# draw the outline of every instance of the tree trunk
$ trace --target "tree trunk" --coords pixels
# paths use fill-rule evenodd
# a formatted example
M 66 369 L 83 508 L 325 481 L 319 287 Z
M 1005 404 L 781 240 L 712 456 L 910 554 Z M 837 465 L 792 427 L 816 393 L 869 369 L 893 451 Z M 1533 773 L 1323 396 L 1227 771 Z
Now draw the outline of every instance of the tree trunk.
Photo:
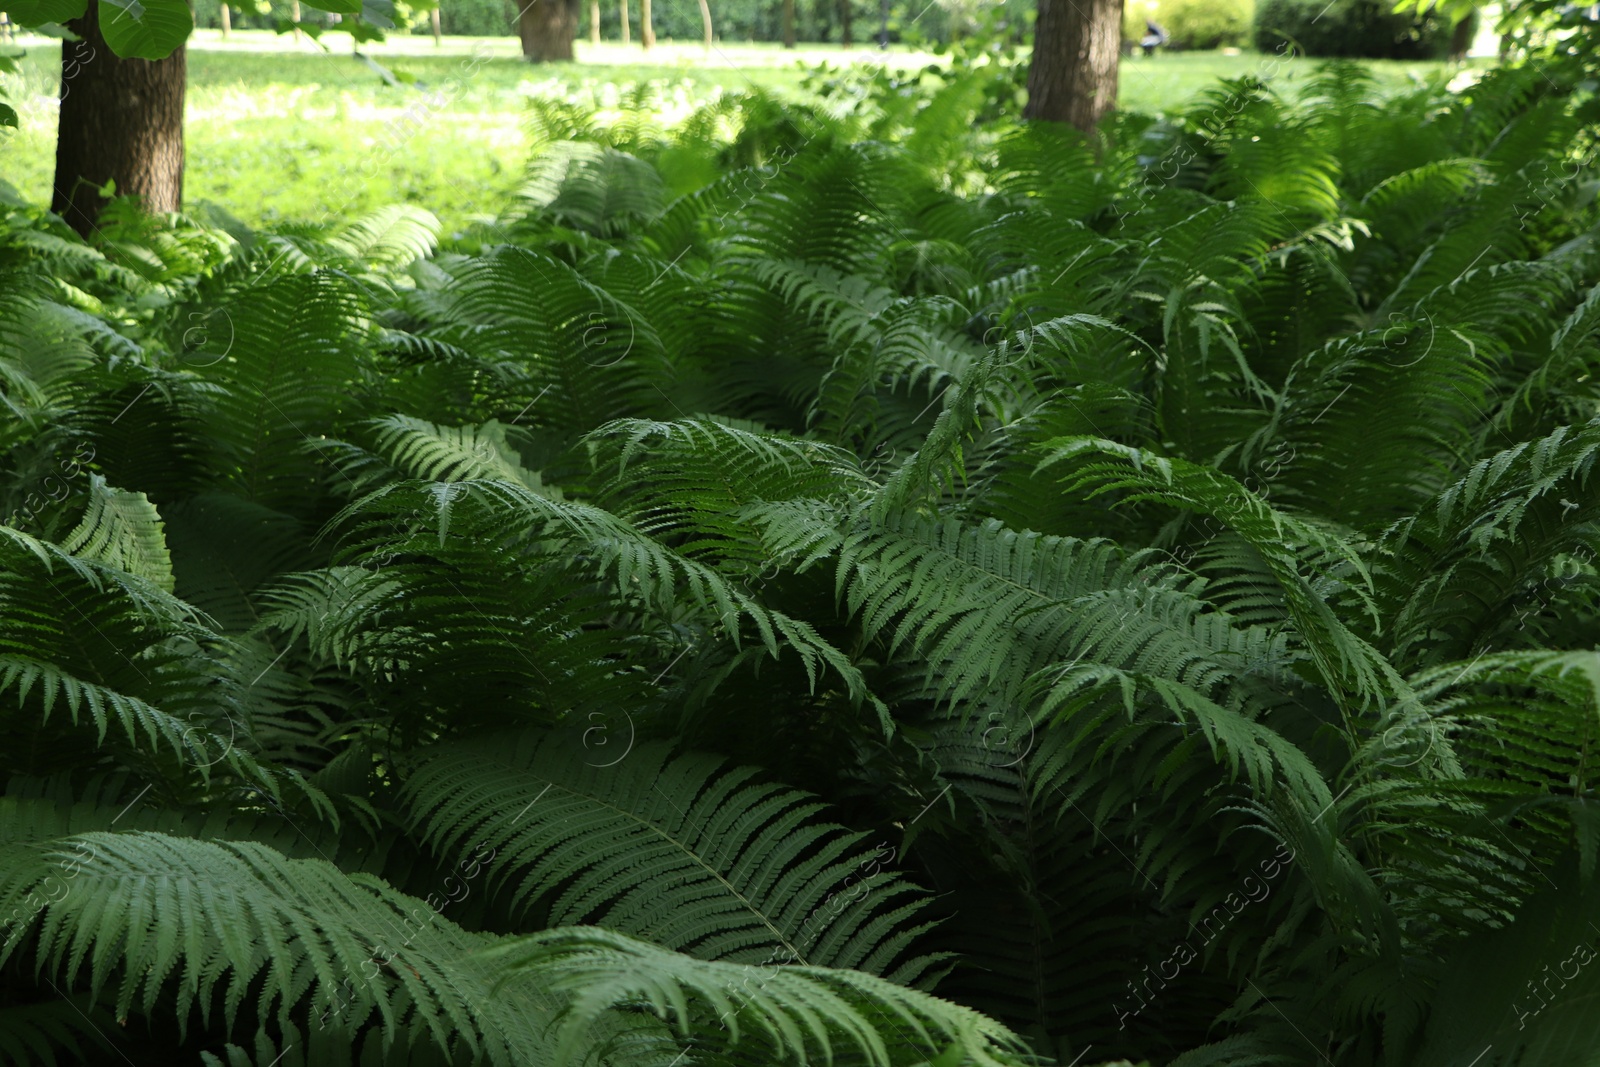
M 573 45 L 577 30 L 578 14 L 576 0 L 535 0 L 520 11 L 519 30 L 524 57 L 531 62 L 573 61 L 574 56 Z
M 713 46 L 713 29 L 712 18 L 708 0 L 698 0 L 703 27 L 703 41 L 705 49 L 709 52 Z
M 1024 118 L 1069 123 L 1087 134 L 1116 103 L 1123 0 L 1039 0 L 1034 47 L 1027 82 L 1028 99 L 1023 114 Z
M 436 47 L 442 47 L 442 36 L 441 15 L 439 7 L 435 5 L 430 13 L 431 28 Z
M 852 16 L 853 0 L 839 0 L 839 15 L 841 27 L 841 47 L 846 50 L 850 49 L 853 43 L 852 28 Z
M 302 32 L 299 28 L 299 24 L 301 17 L 301 12 L 299 0 L 291 0 L 291 15 L 292 19 L 295 24 L 294 37 L 297 43 L 302 39 Z
M 589 40 L 592 45 L 599 45 L 601 40 L 600 27 L 600 11 L 599 0 L 590 0 L 589 13 Z
M 101 207 L 99 188 L 114 181 L 116 194 L 139 197 L 149 212 L 171 212 L 181 207 L 184 154 L 183 121 L 187 54 L 182 46 L 160 61 L 120 58 L 109 49 L 97 23 L 98 4 L 91 3 L 84 15 L 66 24 L 79 41 L 63 41 L 59 121 L 52 209 L 85 237 L 94 229 Z
M 643 49 L 647 51 L 655 45 L 655 37 L 653 29 L 651 0 L 640 0 L 641 20 L 641 41 Z
M 628 4 L 627 0 L 619 0 L 620 4 L 621 26 L 621 42 L 625 45 L 629 44 L 631 40 L 631 29 L 630 25 Z
M 792 49 L 796 46 L 795 23 L 795 5 L 794 0 L 782 0 L 782 40 L 784 49 Z
M 221 35 L 223 39 L 227 39 L 231 31 L 231 14 L 228 5 L 224 3 L 219 5 Z
M 889 45 L 889 17 L 890 11 L 889 0 L 880 0 L 880 11 L 881 25 L 879 37 L 879 49 L 886 51 Z
M 1448 54 L 1449 61 L 1453 63 L 1462 63 L 1470 49 L 1477 30 L 1478 21 L 1474 12 L 1462 17 L 1454 26 Z

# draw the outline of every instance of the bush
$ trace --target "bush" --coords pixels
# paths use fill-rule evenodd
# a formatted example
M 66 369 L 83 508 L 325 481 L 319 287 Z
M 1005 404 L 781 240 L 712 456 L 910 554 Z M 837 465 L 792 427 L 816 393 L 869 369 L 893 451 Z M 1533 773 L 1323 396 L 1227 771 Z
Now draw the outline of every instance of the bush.
M 507 0 L 453 0 L 440 5 L 441 30 L 447 34 L 477 36 L 495 36 L 515 33 L 518 6 Z M 432 32 L 426 20 L 420 20 L 417 32 Z M 579 29 L 587 27 L 586 20 Z
M 1325 0 L 1263 0 L 1256 12 L 1254 34 L 1256 47 L 1264 51 L 1277 50 L 1287 35 L 1306 55 L 1317 57 L 1351 57 L 1405 59 L 1439 58 L 1447 52 L 1452 24 L 1430 11 L 1425 14 L 1395 14 L 1384 0 L 1335 0 L 1330 8 Z
M 1124 9 L 1123 38 L 1137 42 L 1145 33 L 1144 21 L 1147 17 L 1156 20 L 1169 34 L 1169 47 L 1176 49 L 1207 49 L 1243 45 L 1248 41 L 1255 7 L 1254 0 L 1129 0 Z

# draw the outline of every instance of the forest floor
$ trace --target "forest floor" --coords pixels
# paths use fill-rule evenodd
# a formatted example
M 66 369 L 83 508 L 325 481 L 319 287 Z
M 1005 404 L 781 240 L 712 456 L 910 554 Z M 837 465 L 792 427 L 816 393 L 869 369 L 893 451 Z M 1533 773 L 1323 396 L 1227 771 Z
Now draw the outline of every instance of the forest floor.
M 759 87 L 787 95 L 803 95 L 805 72 L 823 63 L 886 64 L 898 70 L 922 66 L 936 57 L 907 49 L 810 45 L 788 52 L 773 44 L 717 43 L 709 54 L 697 43 L 662 42 L 646 57 L 637 45 L 577 43 L 577 63 L 541 69 L 521 62 L 515 38 L 448 38 L 437 48 L 430 37 L 397 35 L 352 55 L 348 36 L 325 34 L 321 44 L 260 31 L 237 31 L 225 42 L 215 30 L 199 30 L 190 41 L 188 65 L 186 203 L 214 202 L 253 226 L 290 220 L 316 222 L 400 200 L 425 205 L 440 215 L 448 231 L 495 212 L 522 179 L 527 147 L 526 100 L 539 94 L 615 100 L 618 86 L 655 80 L 665 86 L 667 110 L 683 113 L 718 91 Z M 22 74 L 7 80 L 6 92 L 21 114 L 22 128 L 0 137 L 0 179 L 31 203 L 47 201 L 53 163 L 60 45 L 49 38 L 25 38 Z M 1219 78 L 1262 72 L 1270 60 L 1255 53 L 1201 52 L 1130 58 L 1123 63 L 1120 98 L 1122 106 L 1151 112 L 1178 109 Z M 1372 62 L 1382 88 L 1392 89 L 1443 70 L 1440 63 Z M 1291 82 L 1308 74 L 1313 65 L 1305 60 L 1277 64 L 1278 79 Z

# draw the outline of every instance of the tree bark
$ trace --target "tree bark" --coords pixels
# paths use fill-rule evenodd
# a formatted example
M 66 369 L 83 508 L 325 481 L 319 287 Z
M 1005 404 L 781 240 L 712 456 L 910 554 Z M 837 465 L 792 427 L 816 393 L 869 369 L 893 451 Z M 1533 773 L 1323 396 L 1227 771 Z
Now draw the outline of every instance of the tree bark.
M 1039 0 L 1034 47 L 1027 83 L 1028 99 L 1023 114 L 1024 118 L 1068 123 L 1087 133 L 1116 105 L 1123 0 Z
M 620 4 L 621 26 L 621 42 L 625 45 L 629 44 L 631 39 L 631 30 L 629 18 L 628 0 L 619 0 Z
M 852 28 L 852 16 L 853 0 L 839 0 L 839 14 L 841 26 L 841 47 L 846 50 L 850 49 L 853 43 Z
M 441 14 L 439 7 L 435 5 L 430 13 L 431 28 L 436 47 L 442 47 L 442 37 Z
M 572 61 L 574 57 L 573 45 L 577 30 L 578 12 L 576 0 L 535 0 L 520 11 L 519 30 L 524 58 L 531 62 L 559 62 Z
M 592 45 L 599 45 L 601 40 L 600 27 L 600 9 L 599 0 L 590 0 L 589 13 L 589 40 Z
M 699 0 L 699 5 L 703 26 L 703 41 L 705 49 L 709 52 L 713 46 L 713 29 L 712 18 L 708 0 Z
M 302 39 L 302 33 L 299 28 L 299 24 L 301 17 L 301 13 L 299 0 L 291 0 L 291 15 L 292 19 L 295 24 L 294 37 L 297 43 Z
M 183 120 L 187 54 L 182 46 L 163 60 L 125 59 L 112 53 L 98 27 L 97 3 L 91 3 L 85 14 L 66 25 L 81 40 L 63 41 L 59 120 L 52 210 L 85 237 L 94 230 L 101 208 L 100 187 L 114 181 L 116 194 L 138 197 L 149 212 L 174 212 L 181 207 L 184 154 Z
M 221 35 L 223 39 L 227 39 L 231 31 L 231 14 L 228 5 L 224 3 L 219 5 Z
M 795 22 L 795 5 L 794 0 L 782 0 L 782 32 L 783 48 L 792 50 L 796 45 Z
M 652 0 L 640 0 L 641 20 L 641 38 L 642 48 L 647 51 L 655 45 L 655 38 L 652 21 Z

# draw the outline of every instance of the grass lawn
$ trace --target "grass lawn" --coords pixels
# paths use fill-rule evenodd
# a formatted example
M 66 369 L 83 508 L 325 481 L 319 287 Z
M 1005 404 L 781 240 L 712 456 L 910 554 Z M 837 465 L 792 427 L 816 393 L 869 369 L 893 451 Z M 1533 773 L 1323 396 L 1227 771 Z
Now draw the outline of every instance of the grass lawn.
M 400 200 L 426 205 L 452 230 L 478 215 L 492 214 L 520 180 L 525 157 L 524 104 L 529 95 L 553 92 L 615 94 L 617 84 L 656 80 L 669 85 L 675 106 L 684 110 L 720 89 L 761 88 L 798 95 L 804 66 L 826 61 L 919 66 L 932 57 L 908 50 L 803 46 L 790 53 L 773 44 L 722 43 L 708 55 L 699 44 L 662 42 L 646 57 L 637 46 L 579 41 L 575 64 L 537 68 L 521 62 L 515 38 L 448 38 L 440 49 L 426 36 L 399 36 L 362 50 L 371 62 L 351 55 L 348 37 L 329 33 L 326 48 L 263 31 L 237 31 L 224 43 L 217 31 L 200 30 L 191 38 L 188 63 L 186 203 L 215 202 L 251 225 L 287 220 L 320 221 Z M 5 85 L 22 118 L 22 129 L 0 137 L 0 177 L 32 202 L 47 202 L 53 166 L 59 45 L 49 38 L 27 38 L 22 74 Z M 1135 57 L 1123 63 L 1120 100 L 1125 107 L 1152 111 L 1179 107 L 1216 79 L 1262 70 L 1263 56 L 1214 52 Z M 1441 68 L 1437 63 L 1372 63 L 1382 83 L 1392 88 Z M 1279 64 L 1279 77 L 1291 82 L 1308 74 L 1312 63 L 1303 59 Z M 390 85 L 380 69 L 414 81 Z

